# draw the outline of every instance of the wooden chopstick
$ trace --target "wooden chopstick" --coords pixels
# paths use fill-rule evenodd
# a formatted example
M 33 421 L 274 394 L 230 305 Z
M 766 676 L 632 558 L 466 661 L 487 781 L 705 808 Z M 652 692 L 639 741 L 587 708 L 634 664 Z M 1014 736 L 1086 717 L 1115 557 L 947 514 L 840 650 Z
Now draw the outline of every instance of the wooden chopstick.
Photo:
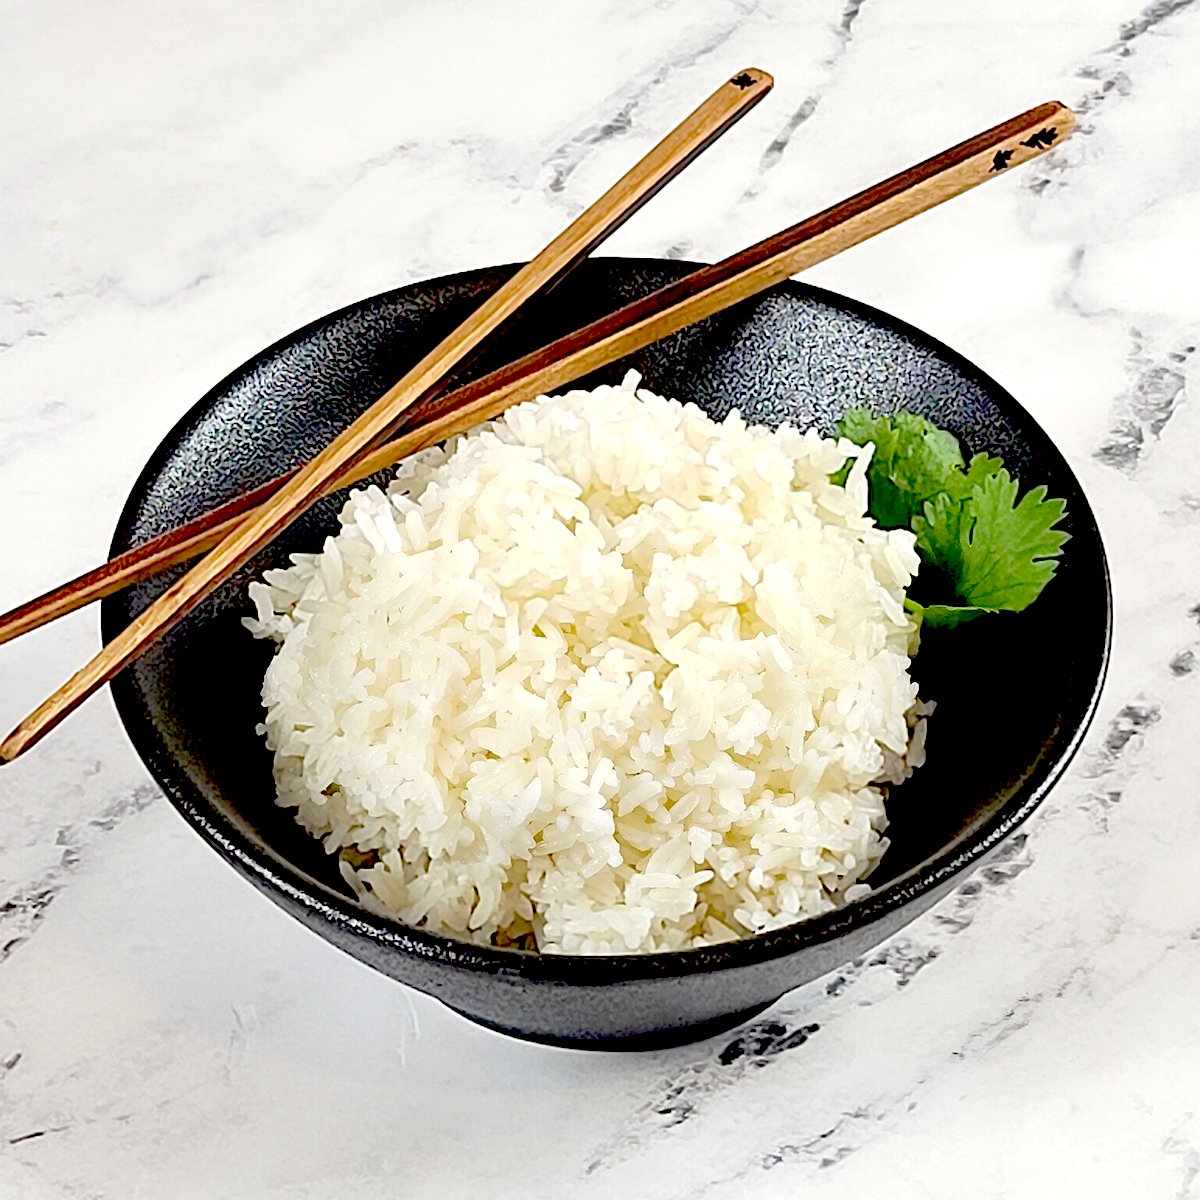
M 872 187 L 713 266 L 705 268 L 473 384 L 429 402 L 423 424 L 348 464 L 329 484 L 331 491 L 360 479 L 417 450 L 465 430 L 517 403 L 577 378 L 754 295 L 809 267 L 966 191 L 1054 147 L 1074 129 L 1074 115 L 1065 106 L 1053 102 L 1038 106 Z M 0 757 L 7 762 L 31 745 L 86 696 L 121 667 L 103 663 L 103 680 L 77 676 L 36 711 L 0 746 Z
M 404 412 L 438 383 L 531 296 L 553 282 L 607 237 L 767 94 L 774 82 L 769 74 L 751 67 L 731 77 L 536 256 L 480 304 L 464 322 L 410 370 L 373 405 L 232 530 L 199 564 L 170 587 L 12 732 L 0 748 L 0 762 L 8 762 L 27 749 L 216 588 L 227 577 L 329 489 L 340 474 L 387 434 Z

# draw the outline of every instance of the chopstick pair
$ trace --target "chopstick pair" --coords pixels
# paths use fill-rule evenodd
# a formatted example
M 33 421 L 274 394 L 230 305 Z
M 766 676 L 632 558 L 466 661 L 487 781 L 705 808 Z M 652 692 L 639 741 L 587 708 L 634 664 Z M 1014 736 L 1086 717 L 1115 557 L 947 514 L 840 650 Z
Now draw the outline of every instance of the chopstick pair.
M 1064 105 L 1052 102 L 1033 108 L 716 264 L 702 269 L 478 380 L 421 404 L 421 424 L 386 443 L 353 455 L 325 476 L 319 490 L 303 491 L 304 505 L 327 493 L 354 483 L 408 455 L 495 416 L 511 405 L 556 388 L 775 285 L 794 274 L 1053 148 L 1073 130 L 1075 117 Z M 327 459 L 336 442 L 306 468 L 268 484 L 172 533 L 132 552 L 0 619 L 0 641 L 13 626 L 26 630 L 216 545 L 218 551 L 157 600 L 96 658 L 27 719 L 0 747 L 0 759 L 10 760 L 31 745 L 258 548 L 254 530 L 278 532 L 273 512 L 286 511 L 288 489 L 312 488 L 312 467 Z M 179 588 L 221 554 L 220 564 L 204 573 L 205 590 Z M 244 512 L 268 492 L 285 500 L 271 499 L 248 517 Z M 254 522 L 249 536 L 240 532 Z

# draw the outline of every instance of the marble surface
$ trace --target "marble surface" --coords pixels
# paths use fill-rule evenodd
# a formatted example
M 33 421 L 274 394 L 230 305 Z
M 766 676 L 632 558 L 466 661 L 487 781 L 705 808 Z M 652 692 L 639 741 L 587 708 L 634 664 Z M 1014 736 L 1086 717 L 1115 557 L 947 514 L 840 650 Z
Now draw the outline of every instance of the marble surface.
M 789 996 L 747 1031 L 667 1053 L 604 1056 L 532 1047 L 483 1031 L 337 953 L 286 917 L 219 862 L 161 798 L 125 741 L 106 696 L 90 703 L 36 753 L 0 772 L 0 1198 L 480 1196 L 699 1198 L 877 1195 L 896 1197 L 1200 1197 L 1200 924 L 1197 702 L 1200 697 L 1200 500 L 1196 269 L 1200 262 L 1200 5 L 1184 0 L 973 0 L 667 0 L 623 3 L 210 0 L 191 6 L 10 0 L 0 8 L 0 491 L 5 501 L 2 608 L 98 561 L 132 478 L 164 433 L 207 387 L 265 343 L 341 303 L 412 279 L 530 254 L 726 74 L 751 63 L 776 73 L 776 93 L 612 241 L 608 252 L 713 258 L 1039 100 L 1058 97 L 1080 110 L 1080 132 L 1054 156 L 811 271 L 811 280 L 888 309 L 953 345 L 1009 386 L 1061 444 L 1092 498 L 1111 554 L 1117 609 L 1115 656 L 1101 711 L 1083 753 L 1044 807 L 998 861 L 869 959 Z M 5 727 L 92 652 L 97 620 L 91 611 L 2 649 Z

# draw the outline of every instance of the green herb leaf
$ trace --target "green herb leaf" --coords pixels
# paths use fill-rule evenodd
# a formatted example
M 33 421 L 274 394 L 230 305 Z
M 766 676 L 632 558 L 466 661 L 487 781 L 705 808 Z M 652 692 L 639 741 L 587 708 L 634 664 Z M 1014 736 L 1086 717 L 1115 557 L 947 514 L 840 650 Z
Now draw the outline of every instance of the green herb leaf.
M 858 445 L 874 443 L 875 448 L 867 474 L 871 514 L 883 528 L 908 527 L 927 500 L 952 487 L 962 485 L 964 461 L 956 438 L 919 415 L 904 412 L 876 417 L 860 408 L 848 410 L 839 423 L 837 433 Z
M 1021 611 L 1035 600 L 1055 573 L 1056 561 L 1069 535 L 1055 527 L 1065 513 L 1064 501 L 1048 498 L 1044 487 L 1033 488 L 1018 500 L 1018 482 L 1002 467 L 985 474 L 960 501 L 945 493 L 928 502 L 913 522 L 919 553 L 929 562 L 942 569 L 951 580 L 963 607 L 979 611 L 952 616 L 948 605 L 934 615 L 926 608 L 926 621 L 931 624 L 953 625 L 984 612 Z
M 996 475 L 1003 470 L 1003 462 L 1000 458 L 981 453 L 973 456 L 957 488 L 953 487 L 946 489 L 949 493 L 959 499 L 964 499 L 974 487 L 982 483 L 988 478 Z
M 996 457 L 978 453 L 965 465 L 956 438 L 918 415 L 904 412 L 876 417 L 863 409 L 851 409 L 842 418 L 837 432 L 860 446 L 872 442 L 876 447 L 867 471 L 870 512 L 882 528 L 910 527 L 917 535 L 917 548 L 924 561 L 945 575 L 959 603 L 922 605 L 909 597 L 906 607 L 930 627 L 951 627 L 987 613 L 1023 610 L 1036 599 L 1053 575 L 1067 535 L 1056 527 L 1065 514 L 1064 501 L 1047 498 L 1045 487 L 1036 487 L 1018 499 L 1018 483 Z M 835 478 L 844 482 L 849 465 Z

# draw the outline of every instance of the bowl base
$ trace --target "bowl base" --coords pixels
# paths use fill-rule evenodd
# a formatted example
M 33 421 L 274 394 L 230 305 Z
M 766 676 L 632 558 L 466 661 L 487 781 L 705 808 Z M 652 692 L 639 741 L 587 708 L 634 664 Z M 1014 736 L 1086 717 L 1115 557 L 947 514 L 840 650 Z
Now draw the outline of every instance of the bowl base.
M 629 1033 L 562 1035 L 528 1031 L 494 1022 L 447 1005 L 450 1009 L 466 1019 L 495 1032 L 524 1041 L 570 1049 L 617 1052 L 662 1050 L 697 1042 L 723 1033 L 755 1018 L 774 1004 L 773 1000 L 693 1024 L 670 1026 L 646 1032 Z

